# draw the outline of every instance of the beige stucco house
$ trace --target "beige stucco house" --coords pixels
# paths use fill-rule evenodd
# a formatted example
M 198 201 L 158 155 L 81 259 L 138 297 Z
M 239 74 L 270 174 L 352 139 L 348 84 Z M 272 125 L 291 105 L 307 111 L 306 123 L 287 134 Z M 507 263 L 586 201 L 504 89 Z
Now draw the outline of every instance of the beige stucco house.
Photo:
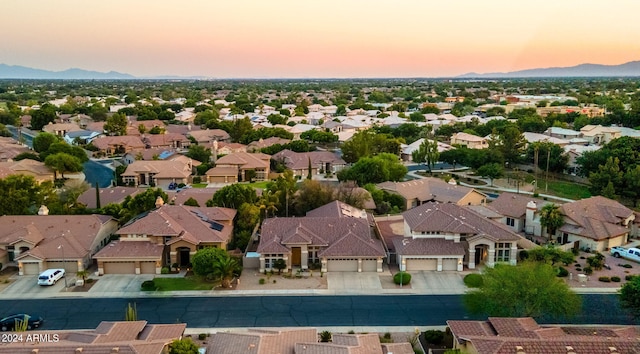
M 407 210 L 420 205 L 424 203 L 433 201 L 447 203 L 454 203 L 458 205 L 484 205 L 487 199 L 486 195 L 472 188 L 467 187 L 455 184 L 454 180 L 447 182 L 437 178 L 424 178 L 405 182 L 384 182 L 377 185 L 377 187 L 388 192 L 398 194 L 404 198 L 406 202 L 406 208 Z

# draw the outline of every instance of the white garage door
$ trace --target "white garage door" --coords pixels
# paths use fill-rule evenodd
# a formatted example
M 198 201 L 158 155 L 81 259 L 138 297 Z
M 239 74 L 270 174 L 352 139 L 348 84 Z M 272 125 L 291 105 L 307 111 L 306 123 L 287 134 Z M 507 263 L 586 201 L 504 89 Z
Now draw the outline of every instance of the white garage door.
M 339 260 L 329 259 L 327 262 L 327 270 L 330 272 L 357 272 L 358 268 L 358 264 L 357 260 L 353 259 L 343 260 Z
M 362 262 L 362 271 L 365 272 L 376 272 L 377 270 L 377 260 L 375 259 L 363 259 Z
M 443 259 L 443 270 L 446 271 L 456 271 L 457 269 L 457 259 Z
M 26 275 L 36 275 L 40 274 L 40 272 L 39 263 L 35 262 L 36 263 L 22 263 L 23 265 L 23 274 Z
M 66 273 L 70 275 L 74 275 L 77 273 L 78 269 L 77 264 L 77 260 L 72 260 L 64 262 L 60 261 L 47 261 L 47 266 L 46 264 L 47 269 L 65 269 Z
M 135 262 L 104 262 L 104 274 L 135 274 Z
M 155 261 L 152 261 L 148 262 L 141 262 L 141 270 L 140 268 L 141 274 L 154 274 L 156 273 L 156 269 L 155 265 L 156 263 Z
M 434 270 L 434 272 L 437 268 L 437 260 L 435 259 L 407 259 L 406 262 L 406 270 L 408 271 L 425 270 Z

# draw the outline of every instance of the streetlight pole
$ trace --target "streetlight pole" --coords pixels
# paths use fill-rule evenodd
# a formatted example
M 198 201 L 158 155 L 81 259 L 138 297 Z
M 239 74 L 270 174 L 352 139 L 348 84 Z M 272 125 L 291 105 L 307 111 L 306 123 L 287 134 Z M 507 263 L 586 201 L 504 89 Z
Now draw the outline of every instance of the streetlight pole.
M 64 253 L 64 248 L 62 244 L 59 247 L 58 245 L 58 249 L 61 249 L 63 262 L 64 275 L 65 291 L 67 291 L 68 286 L 67 282 L 66 269 L 66 259 Z

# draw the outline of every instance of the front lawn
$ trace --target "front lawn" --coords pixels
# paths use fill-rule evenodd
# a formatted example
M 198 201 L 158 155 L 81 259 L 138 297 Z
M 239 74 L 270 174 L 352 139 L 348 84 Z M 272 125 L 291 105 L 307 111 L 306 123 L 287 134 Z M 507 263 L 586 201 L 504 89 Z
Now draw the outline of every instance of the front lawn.
M 262 182 L 258 182 L 248 183 L 248 186 L 258 189 L 264 189 L 266 188 L 269 181 L 260 181 Z
M 572 182 L 551 180 L 548 181 L 548 192 L 545 192 L 545 181 L 541 178 L 538 183 L 538 193 L 555 195 L 555 196 L 577 200 L 591 197 L 591 193 L 589 191 L 588 186 Z
M 194 183 L 190 185 L 192 186 L 190 187 L 195 188 L 205 188 L 209 185 L 206 183 Z
M 182 278 L 167 278 L 158 277 L 153 279 L 157 291 L 174 291 L 197 290 L 212 290 L 216 283 L 204 280 L 199 277 L 195 276 L 190 276 Z

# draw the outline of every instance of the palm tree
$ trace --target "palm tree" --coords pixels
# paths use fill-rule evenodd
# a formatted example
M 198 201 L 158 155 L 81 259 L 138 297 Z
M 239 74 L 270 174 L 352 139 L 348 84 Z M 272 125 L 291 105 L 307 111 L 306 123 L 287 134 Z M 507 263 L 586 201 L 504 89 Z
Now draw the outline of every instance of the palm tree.
M 213 265 L 213 275 L 220 278 L 222 283 L 222 288 L 228 288 L 231 286 L 231 282 L 238 268 L 238 262 L 227 254 L 225 254 L 218 256 Z
M 76 276 L 82 278 L 83 282 L 83 288 L 86 282 L 86 278 L 88 275 L 89 274 L 88 271 L 84 270 L 79 270 L 78 272 L 77 270 Z
M 541 209 L 540 214 L 540 222 L 541 226 L 546 227 L 548 233 L 549 241 L 552 242 L 552 237 L 556 230 L 561 227 L 564 223 L 564 215 L 562 215 L 561 211 L 559 206 L 554 204 L 547 204 Z
M 275 192 L 275 193 L 269 190 L 263 192 L 259 202 L 261 210 L 264 210 L 264 218 L 267 219 L 270 212 L 273 216 L 278 210 L 277 205 L 279 204 L 280 196 L 279 191 Z

